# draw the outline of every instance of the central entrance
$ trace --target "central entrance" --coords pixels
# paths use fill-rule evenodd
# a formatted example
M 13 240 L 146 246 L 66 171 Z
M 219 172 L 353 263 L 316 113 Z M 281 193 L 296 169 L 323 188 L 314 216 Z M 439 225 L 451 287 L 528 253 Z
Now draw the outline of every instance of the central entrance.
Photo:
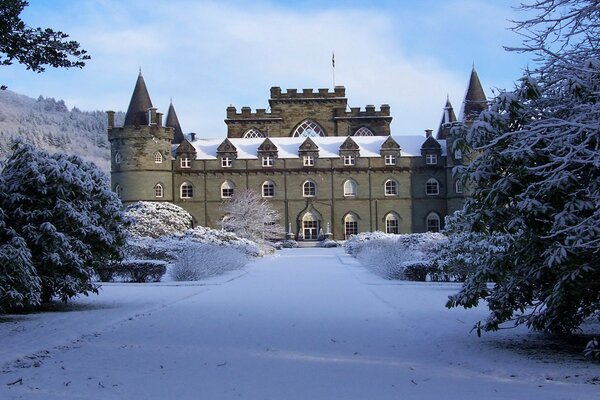
M 319 217 L 315 212 L 308 211 L 303 215 L 302 220 L 302 236 L 303 240 L 308 240 L 306 241 L 314 240 L 318 240 L 319 236 L 320 222 Z

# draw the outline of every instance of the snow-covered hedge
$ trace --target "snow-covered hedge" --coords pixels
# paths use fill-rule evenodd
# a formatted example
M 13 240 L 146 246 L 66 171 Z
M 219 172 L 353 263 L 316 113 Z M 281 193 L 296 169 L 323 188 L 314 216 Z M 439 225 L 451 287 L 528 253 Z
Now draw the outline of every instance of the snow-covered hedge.
M 150 282 L 159 282 L 165 274 L 167 270 L 167 263 L 163 261 L 153 260 L 129 260 L 118 263 L 114 263 L 101 268 L 97 268 L 97 272 L 101 281 L 106 282 L 112 282 L 116 280 L 120 281 L 141 283 Z
M 377 274 L 388 279 L 403 279 L 414 280 L 437 279 L 437 269 L 432 266 L 431 262 L 440 244 L 447 240 L 443 234 L 430 232 L 413 234 L 386 234 L 382 232 L 370 232 L 355 235 L 348 239 L 345 245 L 347 252 L 355 257 L 365 266 Z
M 176 281 L 193 281 L 224 273 L 225 272 L 241 268 L 248 262 L 248 258 L 238 249 L 231 247 L 222 247 L 212 244 L 193 242 L 186 243 L 179 253 L 177 259 L 171 268 L 169 273 L 172 279 Z
M 128 230 L 133 236 L 156 238 L 184 231 L 192 227 L 192 216 L 182 208 L 171 203 L 165 202 L 156 202 L 140 201 L 129 205 L 125 210 L 125 214 L 132 220 Z

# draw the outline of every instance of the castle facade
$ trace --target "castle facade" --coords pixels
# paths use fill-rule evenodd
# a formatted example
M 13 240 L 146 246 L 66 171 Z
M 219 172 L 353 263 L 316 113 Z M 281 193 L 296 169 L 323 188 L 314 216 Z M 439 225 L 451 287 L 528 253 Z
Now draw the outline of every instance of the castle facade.
M 343 239 L 360 232 L 380 230 L 389 233 L 405 233 L 442 230 L 445 216 L 462 207 L 465 194 L 461 182 L 453 177 L 452 168 L 465 162 L 465 157 L 454 149 L 450 128 L 458 121 L 451 104 L 447 101 L 437 135 L 428 129 L 424 135 L 408 136 L 392 136 L 390 130 L 391 115 L 389 105 L 349 108 L 344 87 L 336 86 L 332 91 L 325 89 L 281 90 L 278 86 L 270 89 L 269 110 L 228 107 L 226 113 L 227 138 L 201 139 L 192 133 L 184 135 L 172 103 L 163 124 L 163 116 L 152 104 L 143 78 L 140 72 L 122 128 L 114 125 L 114 112 L 108 111 L 108 135 L 111 146 L 111 186 L 125 204 L 141 200 L 170 202 L 185 208 L 199 225 L 220 228 L 224 216 L 221 207 L 237 190 L 252 189 L 268 200 L 281 216 L 281 223 L 290 237 L 300 240 Z M 466 122 L 487 107 L 486 98 L 476 73 L 473 68 L 460 119 Z

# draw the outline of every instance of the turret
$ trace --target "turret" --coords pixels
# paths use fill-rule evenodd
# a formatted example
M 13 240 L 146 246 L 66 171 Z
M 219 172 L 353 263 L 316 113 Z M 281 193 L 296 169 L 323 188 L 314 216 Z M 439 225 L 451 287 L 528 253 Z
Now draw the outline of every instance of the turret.
M 167 127 L 174 128 L 174 137 L 172 143 L 175 144 L 180 144 L 184 139 L 183 131 L 181 127 L 175 110 L 173 104 L 171 100 L 167 114 L 165 125 Z
M 472 122 L 482 111 L 486 110 L 488 105 L 487 100 L 478 76 L 474 66 L 473 66 L 468 86 L 460 115 L 461 121 L 468 123 Z
M 440 124 L 438 131 L 436 135 L 436 139 L 446 139 L 450 133 L 453 122 L 454 124 L 457 120 L 456 116 L 451 103 L 448 96 L 443 112 Z
M 149 110 L 153 108 L 153 107 L 147 88 L 140 70 L 132 96 L 129 105 L 125 118 L 124 126 L 138 126 L 147 125 L 153 121 L 149 121 Z

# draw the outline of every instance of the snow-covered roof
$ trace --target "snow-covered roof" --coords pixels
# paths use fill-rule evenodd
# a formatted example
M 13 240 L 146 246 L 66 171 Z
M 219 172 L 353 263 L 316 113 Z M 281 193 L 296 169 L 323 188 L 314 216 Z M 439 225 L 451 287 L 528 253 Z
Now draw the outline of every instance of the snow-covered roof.
M 298 152 L 300 145 L 307 139 L 299 137 L 268 137 L 278 150 L 278 158 L 299 158 Z M 360 157 L 380 157 L 380 150 L 382 145 L 389 136 L 353 136 L 352 140 L 359 146 Z M 227 138 L 237 148 L 237 159 L 258 159 L 258 148 L 266 138 Z M 338 158 L 340 146 L 348 137 L 343 135 L 338 137 L 311 137 L 311 140 L 319 147 L 319 158 Z M 421 147 L 427 138 L 422 135 L 391 136 L 399 145 L 401 149 L 401 157 L 415 157 L 421 155 Z M 209 160 L 217 158 L 217 148 L 225 139 L 203 139 L 199 138 L 191 142 L 197 153 L 196 159 L 202 159 Z M 438 140 L 442 150 L 442 156 L 446 156 L 446 140 Z

